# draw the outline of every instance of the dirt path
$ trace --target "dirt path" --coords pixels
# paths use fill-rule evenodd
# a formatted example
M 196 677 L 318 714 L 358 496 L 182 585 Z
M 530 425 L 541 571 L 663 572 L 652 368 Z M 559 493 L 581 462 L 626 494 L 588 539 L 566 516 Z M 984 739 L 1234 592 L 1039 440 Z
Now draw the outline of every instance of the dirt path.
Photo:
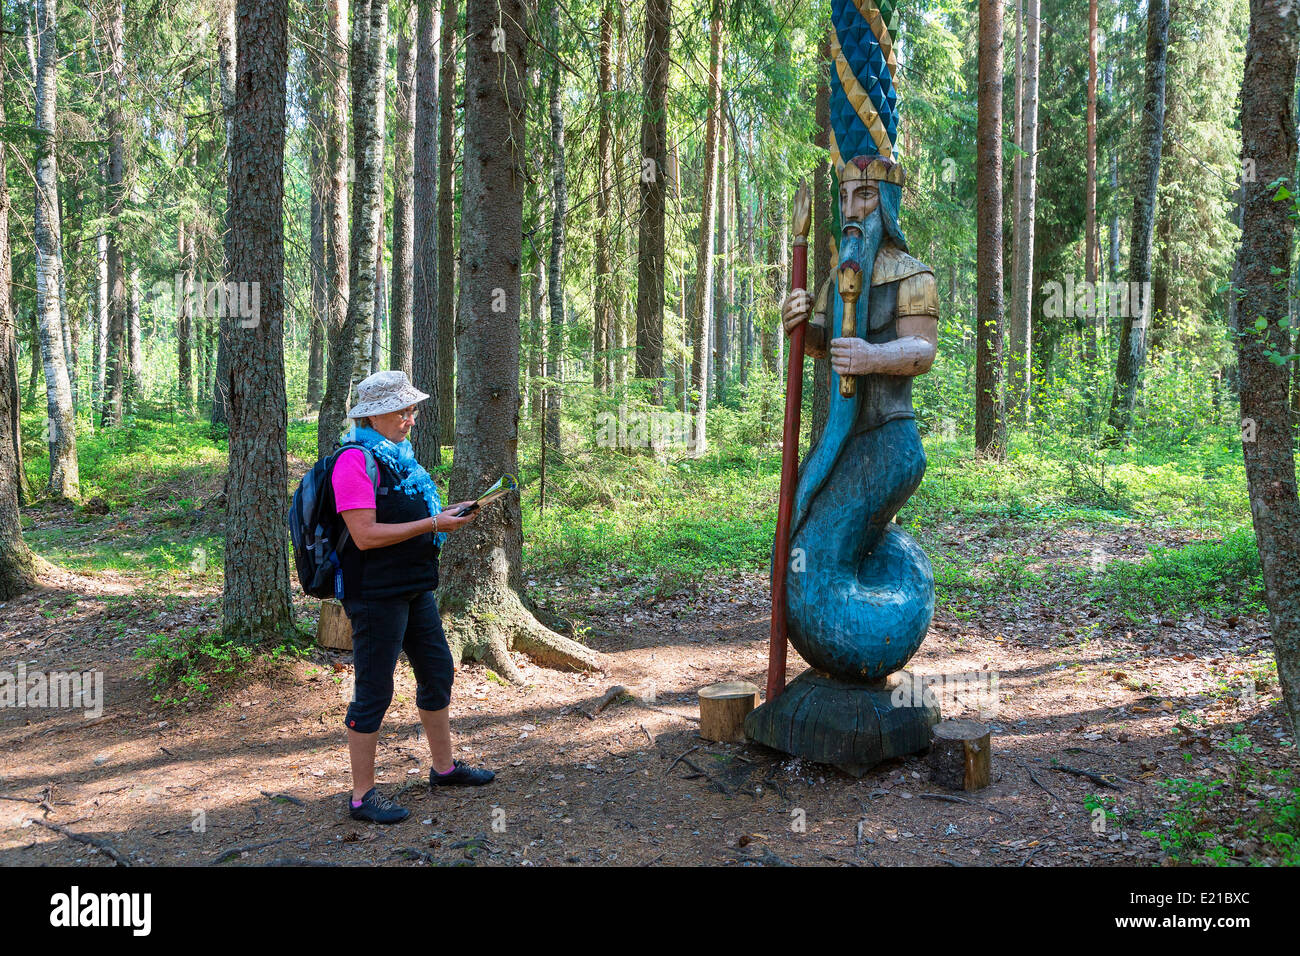
M 888 761 L 859 780 L 753 746 L 718 745 L 699 739 L 695 692 L 707 682 L 744 678 L 763 685 L 768 626 L 765 576 L 741 573 L 672 599 L 624 598 L 614 588 L 547 582 L 556 613 L 583 613 L 589 642 L 610 658 L 608 675 L 564 674 L 519 662 L 530 683 L 504 687 L 473 663 L 458 671 L 452 706 L 457 756 L 498 770 L 497 783 L 477 791 L 428 792 L 429 756 L 415 716 L 413 678 L 404 662 L 378 750 L 379 786 L 413 811 L 407 821 L 387 829 L 355 823 L 343 811 L 349 776 L 341 720 L 349 695 L 350 655 L 323 651 L 271 681 L 252 682 L 194 708 L 158 708 L 132 654 L 148 633 L 192 625 L 214 627 L 218 594 L 131 596 L 134 581 L 59 573 L 45 590 L 0 607 L 0 669 L 104 670 L 107 705 L 99 721 L 65 711 L 0 708 L 0 796 L 0 825 L 0 864 L 112 864 L 107 852 L 28 821 L 35 816 L 108 843 L 136 863 L 628 864 L 1058 865 L 1066 863 L 1148 865 L 1161 859 L 1158 843 L 1139 834 L 1156 826 L 1165 800 L 1162 779 L 1223 777 L 1233 724 L 1273 755 L 1283 734 L 1278 706 L 1240 696 L 1268 644 L 1260 621 L 1159 620 L 1138 626 L 1118 615 L 1043 604 L 994 610 L 965 621 L 940 613 L 910 669 L 927 674 L 997 673 L 997 700 L 943 698 L 944 716 L 985 716 L 994 731 L 994 784 L 978 794 L 952 794 L 931 784 L 924 757 Z M 1116 798 L 1119 816 L 1098 833 L 1085 799 L 1099 793 Z M 614 683 L 655 702 L 624 698 L 593 718 L 585 715 Z M 1109 776 L 1118 791 L 1054 768 L 1054 763 Z M 792 676 L 805 665 L 792 654 Z

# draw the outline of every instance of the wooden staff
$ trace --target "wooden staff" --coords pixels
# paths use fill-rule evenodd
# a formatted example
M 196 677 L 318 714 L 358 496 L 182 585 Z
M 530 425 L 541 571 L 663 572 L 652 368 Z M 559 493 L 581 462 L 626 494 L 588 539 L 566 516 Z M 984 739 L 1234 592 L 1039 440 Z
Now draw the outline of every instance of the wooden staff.
M 846 338 L 856 336 L 856 305 L 861 293 L 863 280 L 861 268 L 856 261 L 850 260 L 844 263 L 838 274 L 839 291 L 844 304 L 840 336 Z M 842 397 L 849 398 L 854 396 L 856 391 L 856 375 L 842 375 L 839 382 L 839 390 Z
M 790 524 L 796 487 L 801 413 L 804 348 L 806 326 L 806 322 L 798 324 L 791 334 L 787 371 L 787 387 L 782 448 L 782 464 L 772 581 L 772 617 L 766 695 L 767 702 L 775 700 L 784 691 L 788 632 L 786 581 L 789 559 Z M 801 182 L 794 201 L 793 224 L 794 237 L 791 290 L 807 290 L 807 273 L 808 234 L 811 220 L 811 197 L 806 183 Z

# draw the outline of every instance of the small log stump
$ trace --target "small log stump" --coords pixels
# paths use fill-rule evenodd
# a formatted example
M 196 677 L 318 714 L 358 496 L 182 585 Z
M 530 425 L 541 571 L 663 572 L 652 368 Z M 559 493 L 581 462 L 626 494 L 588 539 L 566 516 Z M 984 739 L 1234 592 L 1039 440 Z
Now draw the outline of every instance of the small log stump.
M 353 649 L 351 636 L 352 632 L 350 621 L 341 603 L 334 599 L 322 600 L 320 616 L 316 637 L 317 643 L 325 647 L 338 650 L 349 651 Z
M 733 681 L 702 687 L 699 692 L 700 720 L 700 735 L 706 739 L 722 742 L 745 742 L 744 726 L 745 718 L 759 704 L 759 688 L 748 681 Z
M 988 786 L 991 780 L 991 733 L 985 725 L 977 721 L 966 719 L 955 719 L 941 722 L 934 727 L 929 762 L 933 781 L 948 788 L 975 791 Z

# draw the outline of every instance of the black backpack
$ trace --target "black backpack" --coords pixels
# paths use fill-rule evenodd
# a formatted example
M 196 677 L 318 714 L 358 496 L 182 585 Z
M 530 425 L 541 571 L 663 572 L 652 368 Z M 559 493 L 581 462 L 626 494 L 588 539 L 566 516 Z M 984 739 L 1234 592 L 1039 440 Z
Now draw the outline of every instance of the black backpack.
M 334 498 L 330 477 L 338 455 L 348 448 L 360 448 L 365 456 L 367 473 L 378 491 L 380 480 L 379 470 L 373 454 L 362 444 L 354 442 L 339 444 L 330 455 L 317 461 L 303 478 L 294 494 L 288 515 L 288 521 L 298 578 L 305 594 L 317 598 L 341 597 L 336 592 L 336 574 L 340 568 L 338 555 L 349 540 L 349 531 L 334 508 Z

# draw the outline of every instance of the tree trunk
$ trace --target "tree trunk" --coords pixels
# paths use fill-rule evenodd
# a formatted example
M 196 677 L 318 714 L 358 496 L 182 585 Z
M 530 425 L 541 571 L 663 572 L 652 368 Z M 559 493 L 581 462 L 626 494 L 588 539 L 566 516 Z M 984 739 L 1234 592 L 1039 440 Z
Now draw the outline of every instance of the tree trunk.
M 710 46 L 708 108 L 706 119 L 705 151 L 702 160 L 702 200 L 695 282 L 695 307 L 692 312 L 692 361 L 691 384 L 695 397 L 692 443 L 693 455 L 702 456 L 707 448 L 707 413 L 710 358 L 710 331 L 712 323 L 712 302 L 714 255 L 714 220 L 718 186 L 717 163 L 721 122 L 721 88 L 720 67 L 721 61 L 723 0 L 712 0 L 710 20 Z
M 640 203 L 637 260 L 638 275 L 636 313 L 636 376 L 653 381 L 652 401 L 662 404 L 664 287 L 665 283 L 665 226 L 667 150 L 667 102 L 668 76 L 671 53 L 671 0 L 649 0 L 647 7 L 642 101 Z M 606 301 L 605 323 L 613 323 L 612 308 Z M 608 54 L 602 46 L 602 72 Z M 608 325 L 602 336 L 608 344 L 610 333 Z
M 1087 109 L 1086 183 L 1085 192 L 1085 280 L 1095 296 L 1097 291 L 1099 250 L 1097 239 L 1097 104 L 1098 69 L 1098 0 L 1089 0 L 1089 17 Z M 1098 353 L 1096 315 L 1083 316 L 1085 356 L 1089 369 L 1095 365 Z
M 178 212 L 177 227 L 177 274 L 175 304 L 177 367 L 176 400 L 182 416 L 186 416 L 192 411 L 194 403 L 194 385 L 192 368 L 193 322 L 191 307 L 194 297 L 193 281 L 194 277 L 190 264 L 188 234 L 189 227 L 183 210 Z M 177 118 L 176 140 L 177 144 L 177 166 L 186 166 L 185 152 L 187 148 L 185 118 L 182 113 Z M 106 377 L 106 399 L 108 386 Z
M 373 345 L 379 284 L 383 196 L 386 38 L 388 0 L 359 0 L 354 10 L 351 54 L 353 137 L 355 176 L 349 255 L 351 285 L 347 319 L 353 354 L 349 395 L 354 394 L 358 384 L 372 373 Z
M 728 220 L 730 204 L 729 149 L 729 140 L 726 119 L 726 91 L 723 89 L 717 122 L 717 152 L 718 202 L 716 246 L 713 257 L 713 310 L 712 347 L 710 359 L 711 379 L 711 395 L 720 403 L 724 397 L 727 360 L 727 314 L 731 304 L 727 293 L 728 255 Z
M 438 186 L 439 35 L 441 26 L 440 13 L 433 0 L 418 0 L 415 46 L 416 72 L 414 96 L 414 165 L 412 185 L 412 220 L 413 260 L 411 264 L 412 297 L 411 306 L 412 347 L 411 368 L 413 385 L 430 395 L 411 437 L 417 459 L 427 466 L 441 465 L 441 363 L 438 304 L 441 284 L 450 284 L 450 276 L 439 276 L 439 248 L 437 192 Z M 442 90 L 444 97 L 455 91 Z
M 324 382 L 324 352 L 329 296 L 325 262 L 326 227 L 325 212 L 326 176 L 323 140 L 327 123 L 322 87 L 328 67 L 323 50 L 309 47 L 306 51 L 308 92 L 309 179 L 310 199 L 310 264 L 311 306 L 309 320 L 309 347 L 306 404 L 309 410 L 318 409 L 323 396 Z M 323 0 L 308 0 L 309 21 L 314 34 L 317 30 L 325 38 L 326 22 Z M 214 391 L 214 406 L 219 390 Z
M 1250 26 L 1241 96 L 1242 158 L 1255 161 L 1255 177 L 1244 184 L 1242 239 L 1236 263 L 1241 331 L 1236 336 L 1239 367 L 1245 467 L 1280 682 L 1294 740 L 1300 732 L 1300 584 L 1294 572 L 1300 564 L 1300 513 L 1287 391 L 1288 363 L 1274 363 L 1269 355 L 1289 353 L 1289 331 L 1280 325 L 1288 313 L 1287 290 L 1276 278 L 1290 270 L 1294 200 L 1275 201 L 1277 181 L 1290 181 L 1296 169 L 1296 144 L 1290 118 L 1294 113 L 1293 95 L 1300 35 L 1300 9 L 1285 0 L 1250 0 Z
M 93 338 L 94 356 L 92 408 L 102 412 L 105 401 L 110 330 L 109 309 L 109 275 L 108 268 L 107 235 L 101 232 L 96 238 L 96 278 L 94 310 L 94 329 Z M 101 164 L 104 180 L 107 181 L 107 162 Z
M 593 308 L 592 343 L 592 377 L 594 390 L 607 393 L 609 387 L 608 360 L 609 341 L 613 310 L 610 286 L 611 279 L 610 230 L 608 221 L 613 164 L 611 112 L 613 62 L 612 58 L 613 30 L 612 5 L 609 0 L 603 0 L 600 11 L 596 177 L 596 235 L 594 255 L 595 286 Z M 640 315 L 638 310 L 638 366 L 641 348 Z M 647 41 L 654 14 L 647 11 Z M 638 285 L 638 309 L 641 291 Z M 638 256 L 638 275 L 640 275 L 640 260 Z
M 740 381 L 747 385 L 749 366 L 752 359 L 754 332 L 753 320 L 755 303 L 753 273 L 747 268 L 744 279 L 744 302 L 740 335 Z M 753 125 L 748 129 L 748 173 L 749 195 L 745 196 L 743 224 L 738 224 L 744 237 L 745 249 L 745 262 L 750 265 L 756 263 L 757 250 L 755 238 L 755 225 L 752 193 L 754 181 L 752 158 L 754 154 Z M 739 179 L 740 164 L 737 160 L 737 191 L 738 201 L 741 194 Z
M 1151 310 L 1150 285 L 1155 212 L 1162 151 L 1165 103 L 1167 47 L 1170 18 L 1169 0 L 1148 0 L 1145 93 L 1138 158 L 1139 171 L 1135 190 L 1128 274 L 1131 287 L 1141 305 L 1123 318 L 1117 361 L 1116 379 L 1110 404 L 1108 444 L 1120 444 L 1129 430 L 1147 350 L 1147 334 Z
M 348 326 L 351 274 L 347 243 L 349 199 L 348 183 L 354 176 L 354 165 L 349 158 L 347 128 L 349 104 L 349 52 L 347 0 L 327 0 L 327 23 L 328 115 L 325 143 L 327 174 L 325 205 L 326 233 L 326 269 L 329 298 L 325 392 L 318 417 L 318 455 L 324 456 L 333 448 L 342 429 L 350 393 L 353 353 L 353 335 Z
M 458 269 L 458 257 L 454 246 L 453 225 L 453 179 L 455 172 L 455 107 L 457 103 L 457 60 L 454 44 L 459 32 L 458 0 L 443 0 L 440 40 L 440 56 L 438 152 L 438 196 L 437 251 L 438 261 L 437 302 L 438 340 L 437 362 L 439 411 L 438 416 L 442 445 L 452 445 L 455 440 L 456 399 L 454 385 L 457 303 L 455 282 Z
M 10 201 L 6 178 L 7 146 L 0 149 L 0 601 L 7 601 L 37 586 L 34 557 L 23 540 L 19 511 L 22 480 L 21 443 L 19 429 L 18 355 L 11 298 L 12 267 L 9 228 Z M 0 4 L 0 63 L 4 62 L 5 12 Z M 6 124 L 6 106 L 4 90 L 0 87 L 0 128 Z
M 412 306 L 414 237 L 413 182 L 413 166 L 415 142 L 415 64 L 409 15 L 398 39 L 393 172 L 393 225 L 389 368 L 403 370 L 409 377 L 413 374 L 412 361 L 413 310 Z
M 129 406 L 134 407 L 136 397 L 139 393 L 143 380 L 143 362 L 140 317 L 141 290 L 140 285 L 140 271 L 138 262 L 133 256 L 129 272 L 128 305 L 129 385 L 127 392 Z
M 687 274 L 688 268 L 687 260 L 683 257 L 678 278 L 678 313 L 681 336 L 679 340 L 680 368 L 680 388 L 679 401 L 674 404 L 674 408 L 686 415 L 689 411 L 689 371 L 691 352 L 689 337 L 690 328 L 688 286 Z M 679 220 L 682 215 L 682 169 L 680 153 L 680 141 L 674 141 L 672 154 L 675 173 L 673 184 L 676 214 Z
M 229 453 L 222 631 L 227 639 L 267 646 L 280 643 L 294 632 L 294 611 L 290 601 L 288 547 L 283 518 L 287 507 L 287 420 L 283 352 L 284 270 L 283 182 L 288 51 L 288 0 L 238 0 L 236 99 L 228 190 L 232 281 L 257 283 L 259 309 L 255 316 L 231 324 L 228 346 Z
M 774 301 L 779 303 L 785 294 L 787 281 L 786 276 L 787 262 L 782 250 L 785 239 L 785 208 L 784 197 L 776 194 L 767 200 L 768 228 L 768 254 L 771 295 Z M 778 316 L 776 327 L 770 327 L 765 321 L 760 333 L 760 348 L 764 368 L 769 374 L 777 375 L 779 370 L 776 343 L 783 334 Z
M 1038 111 L 1040 0 L 1026 0 L 1025 55 L 1023 69 L 1023 101 L 1020 109 L 1018 139 L 1023 155 L 1018 156 L 1020 169 L 1017 178 L 1016 217 L 1013 236 L 1012 314 L 1010 318 L 1011 360 L 1008 367 L 1008 390 L 1007 403 L 1024 422 L 1030 418 L 1030 388 L 1032 376 L 1032 287 L 1036 211 Z
M 1011 319 L 1013 324 L 1018 313 L 1017 302 L 1018 290 L 1015 285 L 1015 277 L 1019 274 L 1017 260 L 1021 247 L 1014 239 L 1020 225 L 1024 151 L 1024 74 L 1025 70 L 1024 13 L 1025 0 L 1015 0 L 1015 45 L 1013 71 L 1014 77 L 1014 111 L 1012 133 L 1012 140 L 1016 148 L 1012 165 L 1011 191 L 1012 197 L 1011 225 L 1013 234 L 1011 272 L 1012 279 L 1011 296 Z
M 977 332 L 975 442 L 978 453 L 1001 459 L 1005 454 L 1006 434 L 1001 378 L 1003 366 L 1002 156 L 1003 16 L 1000 0 L 979 0 L 979 39 L 976 183 L 977 251 Z
M 549 381 L 545 391 L 544 441 L 552 463 L 563 453 L 560 430 L 562 395 L 562 352 L 565 338 L 564 291 L 564 267 L 565 221 L 568 214 L 564 118 L 561 100 L 562 91 L 560 66 L 557 59 L 551 67 L 549 108 L 552 166 L 552 202 L 550 255 L 548 267 L 548 300 L 550 319 L 546 357 L 546 376 Z M 557 46 L 560 39 L 559 6 L 554 2 L 551 6 L 551 39 Z
M 36 160 L 35 165 L 34 246 L 38 313 L 47 402 L 47 421 L 50 470 L 46 493 L 56 499 L 76 499 L 79 487 L 74 414 L 64 329 L 66 319 L 62 278 L 62 242 L 57 188 L 56 129 L 57 0 L 35 0 L 37 55 L 35 103 Z
M 38 314 L 39 310 L 39 300 L 36 307 L 32 310 L 28 337 L 30 362 L 29 369 L 27 390 L 23 405 L 24 409 L 30 409 L 35 406 L 37 390 L 42 371 L 42 353 Z
M 225 170 L 228 179 L 232 165 L 231 146 L 233 140 L 237 74 L 237 37 L 235 0 L 223 0 L 218 37 L 219 82 L 226 143 Z M 227 344 L 233 323 L 230 315 L 222 314 L 217 317 L 218 332 L 217 355 L 209 419 L 213 425 L 229 424 L 229 397 L 225 385 L 229 377 L 229 358 Z M 232 258 L 229 212 L 228 206 L 223 237 L 223 278 L 228 282 L 232 280 L 231 262 Z
M 108 47 L 112 88 L 108 93 L 106 124 L 109 142 L 109 158 L 106 191 L 108 225 L 106 251 L 108 278 L 109 330 L 105 395 L 101 425 L 107 427 L 119 424 L 122 420 L 128 357 L 125 269 L 121 234 L 123 205 L 124 149 L 124 119 L 123 114 L 124 86 L 124 36 L 123 5 L 114 3 L 107 8 L 107 27 L 105 39 Z
M 375 299 L 374 319 L 372 323 L 369 374 L 373 374 L 384 368 L 388 358 L 383 346 L 383 332 L 388 322 L 387 279 L 384 252 L 386 233 L 385 221 L 386 217 L 381 194 L 380 205 L 380 214 L 376 238 Z
M 524 9 L 521 0 L 471 0 L 467 3 L 464 156 L 461 253 L 465 264 L 460 291 L 457 353 L 461 358 L 457 392 L 456 439 L 449 500 L 479 493 L 504 472 L 517 474 L 518 390 L 525 142 Z M 601 661 L 596 653 L 539 625 L 521 601 L 522 520 L 518 495 L 509 495 L 447 541 L 439 599 L 447 619 L 447 635 L 456 659 L 479 659 L 508 679 L 520 680 L 523 676 L 509 655 L 511 643 L 546 663 L 598 669 Z M 492 309 L 504 290 L 504 313 Z
M 65 360 L 69 382 L 69 387 L 74 419 L 77 411 L 81 406 L 78 370 L 78 323 L 70 320 L 69 300 L 67 288 L 67 276 L 62 238 L 62 225 L 60 224 L 60 239 L 57 252 L 58 294 L 61 332 L 63 340 Z M 56 214 L 63 220 L 56 203 Z

